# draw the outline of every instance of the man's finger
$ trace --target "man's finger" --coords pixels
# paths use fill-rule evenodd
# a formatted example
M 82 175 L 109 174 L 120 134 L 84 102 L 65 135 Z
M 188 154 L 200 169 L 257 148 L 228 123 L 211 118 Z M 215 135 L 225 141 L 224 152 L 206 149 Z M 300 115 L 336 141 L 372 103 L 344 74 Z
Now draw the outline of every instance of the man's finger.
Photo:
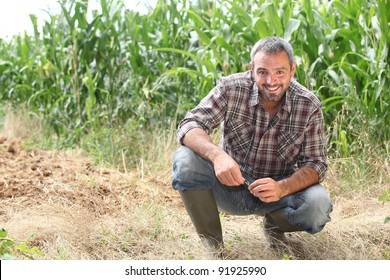
M 237 171 L 232 173 L 232 178 L 236 186 L 244 184 L 245 180 L 242 176 L 241 172 L 238 168 L 238 173 Z

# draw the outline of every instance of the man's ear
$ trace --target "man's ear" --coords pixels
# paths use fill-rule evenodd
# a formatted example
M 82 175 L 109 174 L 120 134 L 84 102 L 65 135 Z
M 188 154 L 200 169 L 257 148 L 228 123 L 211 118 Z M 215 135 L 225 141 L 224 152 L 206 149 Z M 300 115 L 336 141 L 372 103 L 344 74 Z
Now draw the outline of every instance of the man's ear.
M 296 61 L 294 61 L 292 66 L 291 69 L 291 78 L 293 78 L 295 74 L 296 68 Z

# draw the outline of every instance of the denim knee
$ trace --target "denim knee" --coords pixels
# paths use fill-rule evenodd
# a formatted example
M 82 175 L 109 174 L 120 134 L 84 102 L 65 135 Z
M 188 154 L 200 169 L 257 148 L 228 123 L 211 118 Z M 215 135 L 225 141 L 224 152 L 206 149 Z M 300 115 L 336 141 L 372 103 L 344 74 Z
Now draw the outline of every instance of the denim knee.
M 313 234 L 322 230 L 327 222 L 331 221 L 330 214 L 333 209 L 333 204 L 328 194 L 323 186 L 319 184 L 317 184 L 306 189 L 291 196 L 290 201 L 286 209 L 286 215 L 289 222 L 302 228 L 309 233 Z
M 182 146 L 176 150 L 173 157 L 172 172 L 172 187 L 175 189 L 180 191 L 185 190 L 200 190 L 211 189 L 215 183 L 216 179 L 213 168 L 212 164 L 199 156 L 190 149 L 185 146 Z

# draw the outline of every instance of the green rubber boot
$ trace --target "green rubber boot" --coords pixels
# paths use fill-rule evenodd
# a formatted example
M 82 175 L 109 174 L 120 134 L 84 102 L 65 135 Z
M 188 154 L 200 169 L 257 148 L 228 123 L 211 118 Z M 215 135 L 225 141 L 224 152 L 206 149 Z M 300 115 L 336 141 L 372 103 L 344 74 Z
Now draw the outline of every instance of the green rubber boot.
M 276 248 L 280 245 L 289 245 L 289 243 L 285 236 L 285 232 L 290 232 L 303 231 L 303 229 L 295 225 L 290 224 L 286 218 L 284 214 L 284 209 L 280 209 L 265 215 L 263 222 L 264 226 L 264 232 L 268 243 L 272 248 Z
M 223 242 L 222 229 L 219 216 L 219 212 L 212 191 L 210 190 L 192 191 L 186 190 L 179 192 L 185 207 L 198 234 L 203 243 L 209 250 L 213 257 L 220 258 L 222 257 Z

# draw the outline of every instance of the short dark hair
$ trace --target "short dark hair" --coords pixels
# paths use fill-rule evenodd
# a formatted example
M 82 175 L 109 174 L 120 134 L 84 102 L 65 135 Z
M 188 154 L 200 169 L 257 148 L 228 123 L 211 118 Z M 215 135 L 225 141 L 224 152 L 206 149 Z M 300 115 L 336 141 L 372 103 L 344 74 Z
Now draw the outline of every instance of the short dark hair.
M 267 54 L 274 54 L 279 53 L 283 51 L 287 53 L 289 59 L 290 65 L 292 68 L 294 61 L 294 52 L 292 47 L 290 43 L 284 39 L 280 37 L 265 37 L 267 38 L 260 39 L 254 46 L 251 51 L 251 61 L 253 66 L 254 64 L 254 56 L 260 51 L 261 51 Z

